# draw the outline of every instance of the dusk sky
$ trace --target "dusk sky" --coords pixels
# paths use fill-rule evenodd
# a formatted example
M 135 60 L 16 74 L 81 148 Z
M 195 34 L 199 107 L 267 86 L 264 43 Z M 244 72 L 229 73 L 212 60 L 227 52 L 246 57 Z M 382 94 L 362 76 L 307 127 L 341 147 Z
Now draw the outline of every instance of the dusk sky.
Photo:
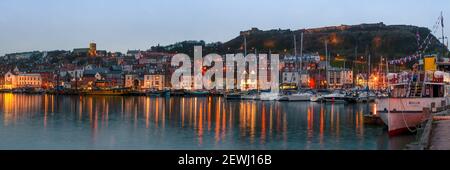
M 296 29 L 346 24 L 374 23 L 381 22 L 387 24 L 406 24 L 427 27 L 431 29 L 442 11 L 446 20 L 446 34 L 450 33 L 450 0 L 435 0 L 431 1 L 419 0 L 363 0 L 359 1 L 351 0 L 314 0 L 309 1 L 289 0 L 208 0 L 117 0 L 0 0 L 0 54 L 38 50 L 71 50 L 75 48 L 87 47 L 89 42 L 96 42 L 98 49 L 125 52 L 129 49 L 147 49 L 151 46 L 159 44 L 166 45 L 185 40 L 203 40 L 207 42 L 226 41 L 237 36 L 240 31 L 256 27 L 263 30 L 280 28 L 285 29 Z

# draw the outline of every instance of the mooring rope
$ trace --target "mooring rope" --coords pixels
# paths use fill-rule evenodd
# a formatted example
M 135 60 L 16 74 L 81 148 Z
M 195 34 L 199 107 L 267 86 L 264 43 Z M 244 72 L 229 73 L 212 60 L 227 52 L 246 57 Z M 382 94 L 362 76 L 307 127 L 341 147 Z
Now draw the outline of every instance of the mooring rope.
M 403 119 L 403 121 L 408 130 L 412 133 L 416 132 L 418 130 L 416 129 L 411 129 L 408 124 L 405 118 L 404 111 L 405 108 L 403 102 L 401 98 L 400 101 L 400 102 L 402 106 L 402 111 L 401 112 Z

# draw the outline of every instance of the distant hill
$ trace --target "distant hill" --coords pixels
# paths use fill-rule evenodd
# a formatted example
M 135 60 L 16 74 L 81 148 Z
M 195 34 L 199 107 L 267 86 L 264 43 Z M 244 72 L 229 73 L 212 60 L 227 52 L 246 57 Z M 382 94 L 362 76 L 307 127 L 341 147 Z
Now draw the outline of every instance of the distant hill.
M 386 25 L 382 23 L 374 24 L 344 25 L 318 28 L 294 30 L 295 31 L 278 29 L 264 31 L 256 28 L 246 31 L 241 31 L 237 37 L 225 42 L 219 42 L 206 44 L 204 41 L 186 41 L 177 43 L 172 45 L 152 47 L 151 50 L 156 51 L 160 51 L 193 54 L 193 46 L 198 45 L 203 45 L 206 53 L 213 52 L 221 54 L 243 52 L 244 36 L 246 37 L 248 53 L 253 53 L 256 49 L 258 53 L 268 53 L 270 49 L 272 53 L 274 53 L 290 55 L 294 53 L 294 34 L 296 37 L 298 54 L 300 52 L 301 33 L 304 32 L 303 53 L 313 53 L 317 52 L 323 56 L 325 53 L 325 41 L 328 41 L 328 49 L 331 57 L 339 55 L 345 57 L 348 61 L 354 60 L 356 50 L 358 56 L 366 56 L 370 53 L 373 61 L 378 61 L 381 55 L 390 59 L 401 57 L 413 54 L 418 50 L 417 34 L 421 35 L 419 40 L 423 41 L 430 32 L 429 28 L 406 25 Z M 442 49 L 441 44 L 435 36 L 431 35 L 431 42 L 426 53 L 441 53 Z

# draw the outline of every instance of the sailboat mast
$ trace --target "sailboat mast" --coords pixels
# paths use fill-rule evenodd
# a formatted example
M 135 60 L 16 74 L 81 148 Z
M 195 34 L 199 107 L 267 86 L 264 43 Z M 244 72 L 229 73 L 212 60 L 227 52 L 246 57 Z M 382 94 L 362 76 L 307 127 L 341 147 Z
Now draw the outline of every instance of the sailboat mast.
M 384 82 L 386 86 L 387 88 L 389 84 L 387 83 L 386 82 L 387 76 L 389 73 L 389 67 L 387 58 L 385 58 L 386 62 L 385 60 L 386 64 L 386 73 L 384 77 Z
M 325 55 L 326 59 L 325 72 L 325 77 L 327 82 L 326 85 L 327 90 L 328 88 L 328 82 L 329 84 L 328 79 L 328 49 L 327 45 L 328 47 L 327 43 L 329 42 L 325 41 Z
M 298 59 L 297 54 L 296 40 L 296 36 L 294 32 L 293 37 L 294 51 L 295 62 L 296 68 L 297 73 L 298 71 L 299 70 L 297 64 L 298 66 L 297 59 Z
M 370 78 L 371 74 L 371 55 L 369 52 L 368 61 L 368 79 L 367 83 L 369 83 Z M 368 84 L 367 84 L 368 86 L 370 85 Z M 370 90 L 370 87 L 369 88 Z
M 244 39 L 244 56 L 248 55 L 247 54 L 247 46 L 246 35 L 245 34 L 243 35 Z
M 295 65 L 295 70 L 297 73 L 297 75 L 299 70 L 298 65 L 298 61 L 296 41 L 296 36 L 294 31 L 293 38 L 294 49 Z M 294 73 L 291 73 L 291 82 L 292 84 L 292 80 L 295 75 Z M 301 82 L 300 84 L 299 82 L 297 88 L 299 88 L 301 86 Z
M 300 66 L 299 64 L 300 70 L 303 70 L 303 31 L 301 34 L 301 40 L 300 44 L 301 42 L 300 53 Z M 302 84 L 300 81 L 300 85 L 302 86 Z M 301 77 L 300 75 L 299 73 L 299 77 Z
M 357 48 L 358 48 L 356 45 L 355 50 L 354 57 L 354 61 L 352 63 L 352 71 L 354 71 L 355 65 L 358 59 L 357 52 Z M 356 83 L 355 80 L 357 79 L 353 79 L 353 86 L 356 87 Z M 358 68 L 358 73 L 359 75 L 359 71 L 360 71 Z M 354 74 L 356 73 L 354 72 L 353 72 Z
M 445 43 L 444 30 L 444 25 L 443 21 L 444 21 L 443 17 L 443 13 L 441 10 L 441 24 L 442 28 L 441 26 L 442 32 L 442 44 L 446 44 Z M 442 51 L 442 55 L 446 54 L 445 53 L 445 45 L 443 45 Z
M 302 31 L 301 36 L 301 40 L 300 55 L 300 68 L 303 69 L 302 64 L 303 66 L 303 43 L 304 37 L 303 39 L 304 36 L 302 35 L 304 35 Z
M 293 39 L 294 43 L 293 41 L 294 47 L 294 56 L 297 57 L 297 53 L 296 40 L 296 36 L 294 32 Z
M 382 75 L 383 63 L 384 58 L 382 55 L 381 57 L 378 70 L 377 73 L 377 77 L 380 78 L 382 77 L 379 75 Z M 384 83 L 384 78 L 383 80 L 383 85 Z M 378 89 L 380 87 L 378 84 Z

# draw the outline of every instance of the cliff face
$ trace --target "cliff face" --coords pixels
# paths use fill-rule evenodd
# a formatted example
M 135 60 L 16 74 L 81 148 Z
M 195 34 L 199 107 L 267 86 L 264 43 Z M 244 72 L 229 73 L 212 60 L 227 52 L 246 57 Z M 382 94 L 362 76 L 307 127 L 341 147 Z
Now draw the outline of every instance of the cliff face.
M 386 25 L 382 23 L 375 24 L 344 25 L 309 29 L 293 30 L 283 30 L 279 29 L 273 30 L 263 31 L 256 28 L 246 31 L 241 31 L 239 36 L 233 39 L 223 43 L 220 42 L 216 43 L 206 44 L 202 41 L 187 41 L 164 47 L 154 47 L 151 49 L 156 49 L 173 52 L 183 52 L 191 55 L 192 51 L 194 45 L 205 45 L 204 52 L 227 53 L 236 53 L 244 51 L 244 34 L 247 42 L 247 51 L 252 54 L 256 49 L 258 53 L 268 53 L 270 49 L 271 53 L 286 54 L 294 54 L 294 35 L 296 36 L 297 48 L 298 54 L 300 50 L 301 33 L 304 32 L 303 53 L 313 53 L 317 52 L 322 55 L 325 54 L 325 42 L 328 41 L 328 50 L 332 57 L 337 55 L 345 57 L 348 60 L 354 60 L 356 50 L 358 56 L 366 56 L 371 53 L 372 60 L 378 61 L 380 56 L 388 57 L 390 59 L 407 56 L 415 53 L 419 47 L 417 39 L 417 33 L 420 37 L 420 44 L 430 32 L 429 28 L 405 25 Z M 442 50 L 442 46 L 435 36 L 431 35 L 431 42 L 425 53 L 440 53 Z

